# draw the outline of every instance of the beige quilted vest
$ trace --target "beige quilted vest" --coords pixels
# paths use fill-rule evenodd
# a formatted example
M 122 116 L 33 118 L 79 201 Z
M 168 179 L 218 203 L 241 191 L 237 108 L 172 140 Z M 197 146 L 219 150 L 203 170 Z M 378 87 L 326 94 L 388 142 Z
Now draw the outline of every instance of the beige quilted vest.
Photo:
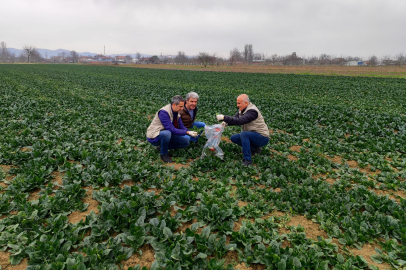
M 240 116 L 244 114 L 249 110 L 253 110 L 257 111 L 258 115 L 258 117 L 254 120 L 246 124 L 242 125 L 242 130 L 245 131 L 251 131 L 256 132 L 264 136 L 269 138 L 270 137 L 269 130 L 266 124 L 262 115 L 259 110 L 254 104 L 250 103 L 249 104 L 244 112 L 239 111 Z
M 171 104 L 168 104 L 160 109 L 156 114 L 147 130 L 147 138 L 153 139 L 157 137 L 161 131 L 165 129 L 160 120 L 158 116 L 158 113 L 162 110 L 166 111 L 169 114 L 171 122 L 173 121 L 173 114 Z M 179 112 L 177 116 L 178 120 L 178 124 L 179 122 L 180 116 Z

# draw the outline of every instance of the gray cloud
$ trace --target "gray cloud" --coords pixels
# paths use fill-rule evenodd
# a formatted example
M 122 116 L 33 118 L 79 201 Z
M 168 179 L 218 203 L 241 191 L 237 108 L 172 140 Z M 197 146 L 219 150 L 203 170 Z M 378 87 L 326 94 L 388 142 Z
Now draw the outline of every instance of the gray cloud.
M 406 23 L 406 1 L 396 0 L 340 0 L 290 0 L 286 1 L 270 0 L 235 1 L 227 0 L 218 1 L 210 0 L 135 1 L 125 0 L 118 1 L 106 0 L 43 0 L 33 1 L 16 0 L 1 2 L 0 15 L 0 39 L 6 42 L 9 47 L 20 48 L 25 44 L 34 45 L 39 48 L 55 49 L 62 48 L 79 51 L 102 52 L 105 44 L 107 54 L 120 53 L 174 54 L 180 50 L 190 55 L 203 51 L 227 57 L 230 50 L 235 47 L 242 49 L 245 43 L 253 44 L 255 52 L 270 54 L 287 54 L 295 51 L 300 55 L 317 55 L 324 53 L 335 55 L 356 55 L 361 56 L 393 54 L 406 51 L 406 32 L 403 28 Z

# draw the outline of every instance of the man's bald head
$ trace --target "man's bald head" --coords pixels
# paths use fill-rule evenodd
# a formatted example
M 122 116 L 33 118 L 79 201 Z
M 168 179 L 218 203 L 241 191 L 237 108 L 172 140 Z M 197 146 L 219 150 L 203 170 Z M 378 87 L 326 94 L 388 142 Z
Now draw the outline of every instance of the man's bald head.
M 250 103 L 248 102 L 250 102 L 249 98 L 247 94 L 242 94 L 238 96 L 237 99 L 239 99 L 239 98 L 244 102 Z
M 237 97 L 237 106 L 239 110 L 239 111 L 243 111 L 248 105 L 250 101 L 248 95 L 244 94 L 242 94 Z

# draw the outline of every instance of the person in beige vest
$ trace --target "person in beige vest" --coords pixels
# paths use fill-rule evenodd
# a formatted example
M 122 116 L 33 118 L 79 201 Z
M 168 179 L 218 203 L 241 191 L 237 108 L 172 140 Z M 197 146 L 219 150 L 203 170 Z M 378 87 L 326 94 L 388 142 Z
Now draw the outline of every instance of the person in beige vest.
M 220 114 L 216 116 L 218 121 L 223 121 L 232 126 L 240 125 L 242 128 L 242 132 L 231 136 L 231 141 L 241 146 L 242 146 L 244 158 L 242 162 L 244 166 L 252 165 L 252 160 L 251 156 L 261 152 L 263 147 L 269 142 L 269 130 L 260 111 L 255 105 L 250 102 L 248 95 L 243 94 L 237 97 L 237 106 L 239 111 L 234 116 L 228 116 Z
M 156 114 L 147 130 L 146 137 L 147 135 L 147 141 L 159 149 L 162 160 L 167 163 L 173 162 L 168 154 L 168 150 L 171 149 L 187 147 L 189 144 L 189 139 L 186 135 L 194 137 L 197 137 L 197 132 L 189 131 L 183 124 L 179 113 L 178 112 L 183 109 L 184 103 L 185 101 L 182 96 L 178 95 L 171 98 L 171 103 L 161 108 Z

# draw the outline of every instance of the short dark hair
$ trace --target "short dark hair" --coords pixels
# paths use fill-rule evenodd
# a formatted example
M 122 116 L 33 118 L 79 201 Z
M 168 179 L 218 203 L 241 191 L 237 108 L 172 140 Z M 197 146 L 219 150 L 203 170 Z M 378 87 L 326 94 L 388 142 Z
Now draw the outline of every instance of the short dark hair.
M 183 97 L 179 95 L 176 95 L 172 97 L 171 101 L 171 105 L 176 104 L 174 105 L 179 105 L 180 102 L 185 102 L 184 98 Z

